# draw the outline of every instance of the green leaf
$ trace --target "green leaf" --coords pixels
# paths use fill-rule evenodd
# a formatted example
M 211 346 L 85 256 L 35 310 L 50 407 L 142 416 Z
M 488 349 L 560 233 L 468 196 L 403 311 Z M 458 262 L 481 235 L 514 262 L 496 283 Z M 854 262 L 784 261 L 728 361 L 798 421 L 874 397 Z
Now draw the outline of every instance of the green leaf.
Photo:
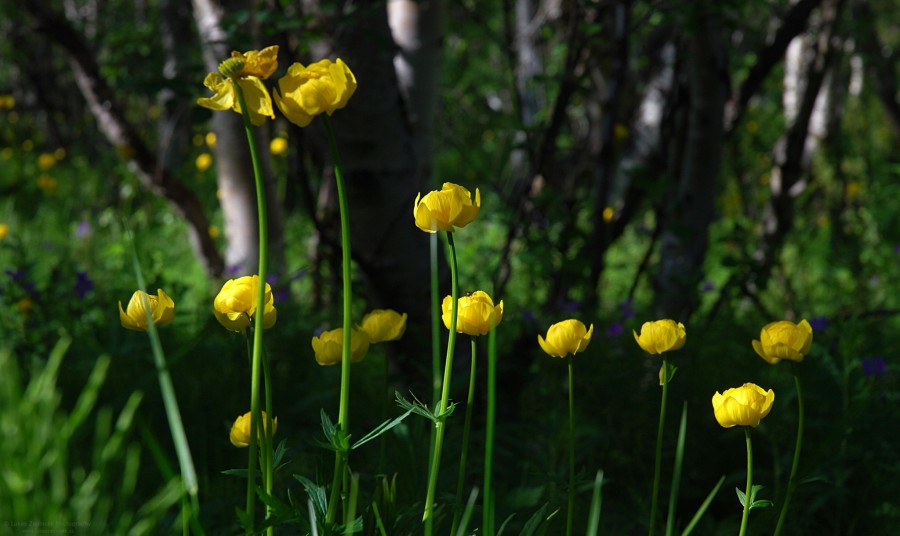
M 387 420 L 379 425 L 349 448 L 354 449 L 374 439 L 398 425 L 412 412 L 411 408 L 401 415 L 391 420 Z
M 736 486 L 735 490 L 737 494 L 740 503 L 742 507 L 745 505 L 746 498 L 746 494 L 738 488 Z

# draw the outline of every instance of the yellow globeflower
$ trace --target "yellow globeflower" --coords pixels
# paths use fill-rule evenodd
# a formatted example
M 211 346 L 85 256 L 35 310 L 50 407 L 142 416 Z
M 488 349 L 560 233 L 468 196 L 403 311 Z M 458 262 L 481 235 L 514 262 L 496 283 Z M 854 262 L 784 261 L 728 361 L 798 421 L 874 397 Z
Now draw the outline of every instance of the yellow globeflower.
M 804 319 L 798 324 L 785 320 L 770 323 L 763 327 L 761 331 L 760 340 L 753 340 L 752 345 L 757 354 L 770 364 L 774 365 L 784 359 L 802 363 L 805 356 L 810 350 L 813 334 L 811 325 Z
M 196 169 L 201 172 L 205 172 L 212 166 L 213 162 L 213 156 L 209 153 L 204 152 L 197 156 L 195 163 Z
M 119 303 L 120 321 L 124 328 L 137 331 L 146 331 L 148 327 L 146 312 L 143 296 L 146 296 L 150 306 L 150 311 L 154 324 L 163 325 L 172 322 L 174 318 L 174 302 L 162 289 L 158 289 L 158 295 L 150 295 L 140 291 L 135 291 L 127 305 L 127 309 L 123 309 L 121 301 Z
M 670 319 L 664 319 L 651 322 L 646 322 L 642 325 L 640 335 L 633 331 L 634 338 L 642 349 L 651 354 L 661 354 L 668 351 L 677 350 L 683 347 L 686 341 L 686 334 L 684 325 L 679 322 L 677 323 Z
M 233 445 L 239 448 L 248 447 L 251 435 L 251 431 L 252 417 L 250 411 L 236 418 L 230 432 L 230 440 Z M 266 411 L 261 411 L 261 416 L 263 424 L 258 430 L 258 432 L 264 430 L 268 421 Z M 277 433 L 277 417 L 272 420 L 272 437 Z M 262 440 L 262 435 L 257 433 L 258 440 Z
M 329 331 L 324 331 L 321 335 L 313 337 L 311 342 L 315 355 L 315 359 L 320 365 L 325 366 L 340 364 L 342 359 L 343 337 L 343 328 L 337 328 Z M 350 361 L 354 363 L 362 361 L 367 354 L 370 344 L 369 336 L 366 331 L 353 328 L 351 332 L 351 338 Z
M 38 168 L 42 171 L 48 170 L 54 167 L 57 162 L 57 160 L 53 154 L 45 152 L 39 155 L 37 161 Z
M 593 325 L 586 329 L 583 323 L 574 319 L 568 319 L 551 325 L 545 338 L 538 334 L 538 341 L 542 349 L 550 356 L 563 358 L 570 354 L 580 353 L 586 349 L 592 338 Z
M 198 99 L 197 103 L 201 106 L 215 110 L 233 110 L 238 113 L 242 113 L 233 83 L 238 83 L 243 93 L 249 112 L 251 123 L 256 126 L 262 125 L 267 117 L 274 119 L 271 96 L 262 81 L 272 75 L 277 68 L 277 58 L 278 46 L 271 46 L 259 51 L 249 51 L 245 53 L 234 51 L 231 58 L 227 59 L 220 64 L 220 73 L 209 73 L 204 80 L 204 85 L 215 93 L 212 97 Z
M 469 295 L 460 297 L 458 301 L 459 307 L 456 329 L 458 333 L 464 333 L 471 336 L 486 335 L 491 328 L 497 326 L 503 318 L 503 304 L 502 300 L 495 306 L 491 297 L 483 291 L 478 290 Z M 442 319 L 446 329 L 450 328 L 452 309 L 452 296 L 446 296 L 442 303 Z
M 8 234 L 9 230 L 9 228 L 7 224 L 0 224 L 0 240 L 4 239 Z
M 363 318 L 360 327 L 368 335 L 369 341 L 372 344 L 388 341 L 392 341 L 400 339 L 405 331 L 406 327 L 407 313 L 400 314 L 396 311 L 389 309 L 375 309 L 366 314 Z
M 251 326 L 254 320 L 257 309 L 257 297 L 259 285 L 259 275 L 251 275 L 229 280 L 224 284 L 214 301 L 214 313 L 218 321 L 227 329 L 240 332 Z M 265 283 L 265 289 L 263 325 L 264 329 L 269 329 L 275 324 L 277 317 L 272 291 L 269 283 Z
M 308 126 L 315 116 L 325 112 L 330 116 L 338 109 L 344 108 L 357 87 L 356 78 L 347 65 L 340 59 L 333 62 L 327 58 L 306 67 L 299 63 L 295 63 L 289 67 L 287 73 L 278 82 L 278 90 L 274 94 L 275 103 L 288 120 L 301 127 Z
M 474 204 L 469 190 L 459 185 L 447 182 L 443 184 L 442 189 L 429 192 L 423 198 L 420 193 L 415 200 L 413 212 L 416 226 L 425 232 L 434 233 L 440 231 L 453 232 L 456 227 L 461 228 L 472 222 L 479 214 L 481 202 L 480 197 L 480 192 L 476 187 Z
M 288 145 L 287 140 L 282 137 L 276 137 L 271 140 L 270 145 L 270 153 L 275 156 L 279 156 L 287 153 Z
M 56 180 L 51 176 L 47 174 L 42 174 L 38 179 L 37 184 L 38 188 L 45 193 L 51 193 L 57 189 L 58 184 Z
M 725 390 L 721 395 L 717 390 L 712 399 L 712 403 L 716 420 L 722 427 L 729 428 L 737 425 L 756 427 L 764 417 L 768 416 L 774 401 L 774 393 L 771 389 L 767 391 L 752 383 L 746 383 L 742 386 Z

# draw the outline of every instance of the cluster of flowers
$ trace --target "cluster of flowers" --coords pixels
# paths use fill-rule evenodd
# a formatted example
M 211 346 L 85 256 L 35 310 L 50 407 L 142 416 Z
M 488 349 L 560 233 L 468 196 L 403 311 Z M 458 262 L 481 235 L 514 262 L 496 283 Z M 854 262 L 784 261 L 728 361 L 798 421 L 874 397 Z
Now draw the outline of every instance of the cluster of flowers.
M 335 61 L 324 59 L 308 66 L 297 63 L 291 65 L 284 76 L 278 80 L 278 90 L 274 92 L 274 103 L 289 121 L 301 127 L 307 126 L 315 116 L 324 113 L 331 115 L 335 110 L 344 108 L 358 86 L 355 76 L 340 58 Z M 218 73 L 208 73 L 203 84 L 215 94 L 211 97 L 198 99 L 198 105 L 214 110 L 232 110 L 242 113 L 240 101 L 235 89 L 235 84 L 239 85 L 244 96 L 250 121 L 255 126 L 261 126 L 268 118 L 275 119 L 271 95 L 262 81 L 268 79 L 277 69 L 278 46 L 270 46 L 258 51 L 232 52 L 232 56 L 220 64 Z

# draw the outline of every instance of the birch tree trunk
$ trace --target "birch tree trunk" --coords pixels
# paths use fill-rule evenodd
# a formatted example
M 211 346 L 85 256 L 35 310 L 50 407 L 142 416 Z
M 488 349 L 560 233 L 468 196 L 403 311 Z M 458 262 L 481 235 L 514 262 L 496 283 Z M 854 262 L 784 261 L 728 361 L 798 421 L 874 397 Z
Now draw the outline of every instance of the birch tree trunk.
M 225 256 L 226 276 L 253 274 L 258 270 L 259 236 L 256 195 L 251 158 L 241 116 L 231 112 L 214 112 L 209 125 L 217 137 L 214 151 L 217 174 L 218 194 L 223 214 L 225 235 L 227 242 Z M 241 47 L 238 43 L 232 43 L 222 26 L 222 18 L 227 8 L 216 0 L 192 0 L 193 10 L 203 52 L 203 58 L 207 71 L 217 72 L 219 63 L 230 56 L 230 52 Z M 268 230 L 271 273 L 279 273 L 283 264 L 283 221 L 280 205 L 275 194 L 276 190 L 271 174 L 267 172 L 265 177 L 268 220 Z M 262 158 L 267 158 L 268 153 L 262 143 L 266 138 L 262 130 L 257 128 L 256 136 Z M 229 12 L 242 8 L 250 9 L 249 3 L 242 0 L 237 0 L 226 5 Z M 197 73 L 198 84 L 206 73 Z M 263 170 L 271 169 L 270 165 L 263 164 Z

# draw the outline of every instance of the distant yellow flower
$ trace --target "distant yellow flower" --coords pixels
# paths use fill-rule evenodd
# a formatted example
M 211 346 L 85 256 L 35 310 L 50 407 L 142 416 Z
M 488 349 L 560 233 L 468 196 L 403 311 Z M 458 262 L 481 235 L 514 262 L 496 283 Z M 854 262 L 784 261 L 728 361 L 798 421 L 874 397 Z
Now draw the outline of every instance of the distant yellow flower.
M 195 163 L 196 169 L 201 172 L 205 172 L 212 166 L 213 162 L 213 156 L 209 153 L 204 152 L 197 156 Z
M 51 176 L 47 174 L 43 174 L 38 178 L 37 187 L 45 193 L 51 193 L 57 189 L 58 184 L 56 180 Z
M 774 393 L 771 389 L 767 391 L 752 383 L 745 383 L 742 387 L 727 389 L 721 395 L 717 390 L 712 399 L 712 403 L 716 420 L 722 427 L 729 428 L 737 425 L 756 427 L 764 417 L 768 416 L 774 401 Z
M 337 328 L 332 330 L 323 332 L 318 336 L 313 337 L 311 343 L 315 354 L 315 358 L 319 365 L 326 366 L 340 364 L 342 359 L 343 339 L 343 328 Z M 369 334 L 361 329 L 352 328 L 351 334 L 350 362 L 355 363 L 362 361 L 367 354 L 370 344 Z
M 217 138 L 216 134 L 213 132 L 208 132 L 202 139 L 206 144 L 209 148 L 213 148 L 216 146 Z
M 250 411 L 238 417 L 233 424 L 230 433 L 230 440 L 233 445 L 239 448 L 248 447 L 251 435 L 251 431 L 252 417 Z M 263 431 L 267 425 L 268 421 L 267 415 L 265 411 L 261 411 L 261 418 L 264 424 L 258 429 L 257 440 L 261 440 L 263 436 L 259 432 Z M 277 417 L 272 420 L 272 437 L 277 433 Z
M 57 162 L 57 160 L 53 154 L 45 152 L 39 155 L 37 161 L 38 168 L 42 171 L 48 170 L 54 167 Z
M 845 187 L 845 194 L 847 198 L 851 200 L 857 198 L 860 194 L 862 190 L 861 182 L 855 180 L 847 183 Z
M 366 314 L 363 318 L 360 327 L 368 335 L 369 341 L 372 344 L 388 341 L 392 341 L 400 339 L 404 334 L 406 327 L 407 313 L 400 314 L 396 311 L 389 309 L 375 309 Z
M 550 356 L 563 358 L 570 354 L 574 354 L 582 352 L 586 349 L 592 338 L 593 325 L 586 329 L 583 323 L 574 319 L 568 319 L 551 325 L 545 338 L 538 334 L 538 341 L 542 349 Z
M 615 210 L 611 207 L 605 207 L 602 213 L 602 217 L 605 223 L 610 223 L 613 219 L 615 215 Z
M 496 327 L 502 319 L 503 313 L 503 304 L 502 300 L 495 306 L 491 297 L 483 291 L 478 290 L 469 295 L 460 297 L 458 301 L 459 309 L 457 316 L 457 332 L 473 336 L 486 335 L 492 327 Z M 442 303 L 442 319 L 446 329 L 450 328 L 452 309 L 452 296 L 446 296 Z
M 34 305 L 31 299 L 27 298 L 23 298 L 18 300 L 15 306 L 18 312 L 22 314 L 27 314 L 32 310 Z
M 119 303 L 120 320 L 123 327 L 130 330 L 141 331 L 146 331 L 148 327 L 144 298 L 145 295 L 149 303 L 151 316 L 155 325 L 163 325 L 172 322 L 174 318 L 174 301 L 159 288 L 158 295 L 150 295 L 140 291 L 135 291 L 127 305 L 127 309 L 123 309 L 121 301 Z
M 275 103 L 288 120 L 301 127 L 308 126 L 315 116 L 325 112 L 330 116 L 338 109 L 344 108 L 357 87 L 356 78 L 345 63 L 340 58 L 333 62 L 327 58 L 306 67 L 299 63 L 295 63 L 288 68 L 287 74 L 278 80 L 278 90 L 274 94 Z
M 440 231 L 452 232 L 457 228 L 464 227 L 473 221 L 479 213 L 481 204 L 480 192 L 476 187 L 474 204 L 469 190 L 459 185 L 447 182 L 443 184 L 442 189 L 429 192 L 423 198 L 420 193 L 415 200 L 413 212 L 416 226 L 425 232 L 434 233 Z
M 26 152 L 30 152 L 34 147 L 34 143 L 31 139 L 27 139 L 22 142 L 21 146 L 22 150 Z
M 215 93 L 212 97 L 198 99 L 197 103 L 201 106 L 215 110 L 233 110 L 238 113 L 242 113 L 235 89 L 234 82 L 240 85 L 248 108 L 251 123 L 255 126 L 262 126 L 267 117 L 274 119 L 271 97 L 262 80 L 268 78 L 277 68 L 277 46 L 271 46 L 259 51 L 251 51 L 244 53 L 232 51 L 232 57 L 222 62 L 219 73 L 209 73 L 204 80 L 204 85 Z
M 15 99 L 13 95 L 9 94 L 0 95 L 0 110 L 14 109 L 15 105 Z
M 804 319 L 798 324 L 785 320 L 769 323 L 761 329 L 760 340 L 753 340 L 752 345 L 757 354 L 770 364 L 774 365 L 783 360 L 802 362 L 805 356 L 810 351 L 813 335 L 811 325 Z
M 208 230 L 208 235 L 213 239 L 217 239 L 220 235 L 220 229 L 215 225 L 209 225 Z
M 52 154 L 56 161 L 61 161 L 66 157 L 67 153 L 66 149 L 64 148 L 60 147 L 56 149 L 55 149 L 53 153 Z
M 0 224 L 0 240 L 5 239 L 8 234 L 9 230 L 9 228 L 7 224 Z
M 270 153 L 273 155 L 278 156 L 282 155 L 286 153 L 288 148 L 288 144 L 286 139 L 282 137 L 276 137 L 271 140 L 270 145 Z
M 0 152 L 0 156 L 2 156 L 5 160 L 9 160 L 13 157 L 14 153 L 13 149 L 10 147 L 4 147 Z
M 218 321 L 227 329 L 232 331 L 241 332 L 250 327 L 255 318 L 257 310 L 257 295 L 259 287 L 259 278 L 256 274 L 226 281 L 214 301 L 214 314 Z M 269 329 L 274 325 L 277 319 L 277 312 L 274 306 L 273 294 L 269 283 L 265 283 L 263 314 L 263 329 Z
M 634 338 L 642 349 L 651 354 L 661 354 L 668 351 L 678 350 L 683 347 L 686 341 L 686 334 L 684 325 L 679 322 L 677 323 L 670 319 L 664 319 L 651 322 L 646 322 L 642 325 L 640 335 L 633 331 Z

